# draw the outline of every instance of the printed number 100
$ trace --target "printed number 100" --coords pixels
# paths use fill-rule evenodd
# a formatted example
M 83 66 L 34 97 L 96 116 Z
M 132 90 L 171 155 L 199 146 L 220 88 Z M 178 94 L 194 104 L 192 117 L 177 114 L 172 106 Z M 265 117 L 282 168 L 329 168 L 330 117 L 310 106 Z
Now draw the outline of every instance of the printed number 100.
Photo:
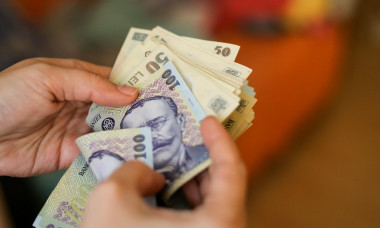
M 166 83 L 169 87 L 170 90 L 172 90 L 178 85 L 179 85 L 181 84 L 177 81 L 175 76 L 173 74 L 172 76 L 172 71 L 169 69 L 167 70 L 162 74 L 162 78 L 165 79 L 166 79 Z

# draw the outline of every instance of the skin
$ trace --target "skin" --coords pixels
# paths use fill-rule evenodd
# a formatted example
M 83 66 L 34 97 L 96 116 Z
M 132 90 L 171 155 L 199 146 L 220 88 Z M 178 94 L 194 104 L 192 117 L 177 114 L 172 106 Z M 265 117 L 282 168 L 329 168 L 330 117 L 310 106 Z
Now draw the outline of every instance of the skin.
M 121 106 L 133 102 L 137 95 L 136 89 L 125 86 L 117 86 L 107 80 L 111 68 L 96 65 L 77 60 L 36 58 L 23 61 L 5 70 L 0 73 L 0 175 L 17 176 L 29 176 L 51 172 L 68 167 L 79 152 L 75 144 L 76 138 L 91 131 L 84 122 L 91 102 L 111 106 Z M 209 117 L 202 121 L 201 130 L 205 144 L 209 151 L 213 162 L 208 171 L 202 173 L 183 187 L 184 192 L 191 203 L 197 207 L 191 211 L 176 211 L 160 208 L 150 208 L 142 198 L 156 193 L 164 186 L 164 177 L 140 162 L 136 161 L 125 163 L 108 179 L 96 187 L 89 199 L 82 227 L 186 227 L 244 227 L 245 223 L 246 171 L 237 149 L 229 135 L 215 118 Z
M 154 142 L 168 142 L 168 144 L 164 146 L 160 146 L 154 149 L 153 153 L 154 157 L 154 164 L 156 169 L 161 169 L 165 167 L 177 167 L 179 160 L 181 154 L 185 153 L 185 147 L 182 141 L 182 132 L 185 128 L 185 121 L 183 115 L 176 116 L 165 101 L 161 100 L 152 100 L 146 102 L 143 107 L 139 107 L 135 109 L 123 119 L 123 125 L 127 128 L 135 128 L 148 126 L 152 128 L 152 137 Z
M 68 167 L 79 152 L 74 140 L 78 137 L 91 131 L 84 121 L 88 112 L 90 103 L 94 102 L 101 105 L 120 106 L 133 102 L 137 96 L 136 90 L 130 87 L 118 87 L 107 79 L 110 73 L 110 68 L 96 65 L 77 60 L 36 58 L 22 61 L 8 68 L 0 73 L 0 175 L 25 177 L 54 171 Z

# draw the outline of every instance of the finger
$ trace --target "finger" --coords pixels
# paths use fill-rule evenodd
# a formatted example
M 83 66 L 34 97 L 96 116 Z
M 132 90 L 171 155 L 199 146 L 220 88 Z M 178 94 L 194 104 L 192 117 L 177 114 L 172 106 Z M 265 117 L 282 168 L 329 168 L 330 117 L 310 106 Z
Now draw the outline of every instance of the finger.
M 183 191 L 187 200 L 191 206 L 196 207 L 202 204 L 204 196 L 208 194 L 207 193 L 209 186 L 209 179 L 208 170 L 205 170 L 199 174 L 188 182 L 182 187 L 182 191 Z
M 199 189 L 199 185 L 196 179 L 193 179 L 183 185 L 182 190 L 186 198 L 186 199 L 191 206 L 195 207 L 201 204 L 202 200 L 201 194 Z
M 50 66 L 44 68 L 45 74 L 48 75 L 50 80 L 44 82 L 49 88 L 55 100 L 62 101 L 66 100 L 73 101 L 73 100 L 80 101 L 91 101 L 99 105 L 116 106 L 121 106 L 129 104 L 135 100 L 138 94 L 137 88 L 126 86 L 117 86 L 105 78 L 99 76 L 99 75 L 83 70 Z
M 69 59 L 49 58 L 33 58 L 32 60 L 38 61 L 62 67 L 69 68 L 80 69 L 88 71 L 106 78 L 108 78 L 111 72 L 111 68 L 110 67 L 98 65 L 80 60 L 74 59 Z
M 222 212 L 227 209 L 229 214 L 231 208 L 244 208 L 246 185 L 246 174 L 244 165 L 240 158 L 237 148 L 231 138 L 219 122 L 213 117 L 207 117 L 202 122 L 201 129 L 204 142 L 209 151 L 212 164 L 209 169 L 210 180 L 208 193 L 204 201 L 204 206 L 214 212 Z
M 164 176 L 154 171 L 142 162 L 138 161 L 128 161 L 117 170 L 115 172 L 106 182 L 117 183 L 117 186 L 121 188 L 122 190 L 136 193 L 141 196 L 147 196 L 152 195 L 158 192 L 164 186 L 165 182 Z
M 199 184 L 200 188 L 200 192 L 203 202 L 203 200 L 208 194 L 210 181 L 209 170 L 207 169 L 199 174 L 196 178 L 196 179 Z
M 86 207 L 86 213 L 82 222 L 81 226 L 86 227 L 106 227 L 111 223 L 117 227 L 121 227 L 129 223 L 133 224 L 134 220 L 138 221 L 139 219 L 144 218 L 144 214 L 152 215 L 153 209 L 147 205 L 143 199 L 143 196 L 152 195 L 160 190 L 164 184 L 164 177 L 160 174 L 154 171 L 140 161 L 128 161 L 113 173 L 110 178 L 109 178 L 94 189 L 89 198 Z

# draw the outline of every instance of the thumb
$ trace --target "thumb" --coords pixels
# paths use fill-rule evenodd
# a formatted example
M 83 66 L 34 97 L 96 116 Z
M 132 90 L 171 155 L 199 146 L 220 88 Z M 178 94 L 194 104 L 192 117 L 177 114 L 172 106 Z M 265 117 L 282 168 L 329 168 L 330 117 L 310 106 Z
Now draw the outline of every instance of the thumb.
M 127 86 L 116 85 L 105 78 L 92 72 L 82 69 L 65 68 L 56 66 L 51 67 L 56 69 L 49 75 L 54 75 L 54 77 L 50 77 L 51 81 L 50 85 L 51 91 L 50 91 L 57 100 L 61 101 L 68 100 L 72 100 L 89 102 L 93 102 L 100 105 L 115 106 L 121 106 L 129 104 L 135 100 L 138 94 L 138 90 L 136 88 Z
M 239 151 L 229 135 L 218 121 L 213 117 L 207 117 L 202 121 L 201 128 L 203 138 L 206 146 L 209 150 L 211 160 L 213 162 L 209 169 L 210 179 L 209 188 L 205 200 L 204 207 L 209 209 L 210 212 L 223 214 L 220 216 L 231 215 L 231 208 L 235 208 L 237 213 L 241 211 L 236 209 L 243 209 L 245 204 L 246 180 L 246 171 L 243 163 L 239 155 Z
M 150 168 L 145 164 L 139 161 L 128 161 L 115 171 L 110 178 L 106 181 L 114 184 L 123 191 L 136 193 L 141 196 L 147 196 L 152 195 L 156 193 L 163 187 L 165 183 L 165 179 L 163 175 L 156 172 Z
M 128 226 L 125 221 L 130 222 L 130 218 L 133 219 L 142 212 L 146 212 L 151 209 L 145 203 L 142 198 L 143 196 L 152 195 L 160 190 L 164 185 L 164 177 L 160 174 L 155 172 L 142 162 L 138 161 L 128 161 L 113 173 L 110 178 L 109 178 L 94 189 L 89 198 L 86 207 L 86 214 L 80 227 L 108 227 L 111 221 L 111 227 L 120 227 L 114 224 L 124 224 L 124 226 Z

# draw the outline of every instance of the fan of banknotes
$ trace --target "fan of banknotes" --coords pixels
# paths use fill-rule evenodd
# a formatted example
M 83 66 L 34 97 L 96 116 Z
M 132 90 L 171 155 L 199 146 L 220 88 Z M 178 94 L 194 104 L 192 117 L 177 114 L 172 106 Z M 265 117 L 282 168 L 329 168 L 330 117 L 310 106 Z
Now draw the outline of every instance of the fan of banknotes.
M 152 30 L 131 28 L 121 49 L 111 73 L 110 80 L 117 84 L 136 87 L 139 92 L 137 100 L 132 104 L 121 107 L 110 107 L 93 104 L 85 121 L 95 132 L 80 137 L 75 141 L 82 152 L 65 173 L 52 193 L 34 222 L 34 227 L 78 227 L 84 214 L 88 195 L 95 186 L 106 179 L 127 160 L 140 160 L 166 177 L 165 187 L 158 196 L 147 197 L 146 202 L 153 206 L 162 205 L 177 208 L 186 208 L 186 201 L 181 193 L 181 186 L 206 169 L 211 163 L 208 151 L 203 142 L 200 130 L 200 122 L 208 115 L 214 115 L 235 140 L 250 127 L 254 118 L 253 107 L 256 101 L 254 89 L 248 86 L 247 78 L 253 71 L 247 67 L 234 62 L 240 47 L 233 44 L 211 41 L 179 36 L 160 27 L 156 27 Z

